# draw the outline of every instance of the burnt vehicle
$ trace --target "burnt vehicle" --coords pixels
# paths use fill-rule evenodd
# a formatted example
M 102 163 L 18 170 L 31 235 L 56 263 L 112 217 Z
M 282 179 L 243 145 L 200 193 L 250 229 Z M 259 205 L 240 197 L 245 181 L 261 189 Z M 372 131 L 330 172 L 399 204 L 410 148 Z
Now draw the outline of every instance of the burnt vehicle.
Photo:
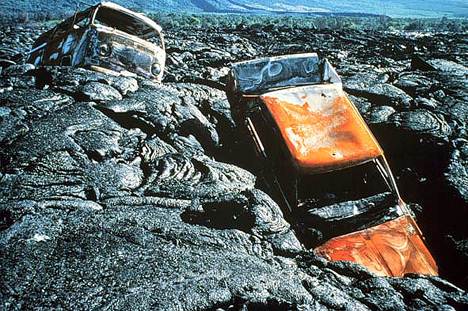
M 402 276 L 407 273 L 437 275 L 438 271 L 436 263 L 424 243 L 424 238 L 410 210 L 401 198 L 394 178 L 381 148 L 354 105 L 343 91 L 341 80 L 334 69 L 326 59 L 321 59 L 314 53 L 257 59 L 233 64 L 227 89 L 228 96 L 236 121 L 256 150 L 258 175 L 262 177 L 267 190 L 282 207 L 305 246 L 328 259 L 352 261 L 363 265 L 376 274 L 384 276 Z
M 34 44 L 27 61 L 37 66 L 43 65 L 81 66 L 100 71 L 130 75 L 135 74 L 143 77 L 161 81 L 165 65 L 166 55 L 163 36 L 161 27 L 149 18 L 110 2 L 102 2 L 83 11 L 76 13 L 39 37 Z

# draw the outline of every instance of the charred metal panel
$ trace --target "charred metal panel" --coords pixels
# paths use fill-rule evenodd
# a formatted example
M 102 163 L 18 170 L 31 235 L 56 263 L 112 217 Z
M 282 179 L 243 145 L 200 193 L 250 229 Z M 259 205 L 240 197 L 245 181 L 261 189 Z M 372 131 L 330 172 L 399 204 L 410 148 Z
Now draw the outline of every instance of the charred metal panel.
M 143 40 L 139 40 L 129 37 L 125 33 L 103 27 L 96 27 L 90 38 L 89 50 L 83 62 L 87 65 L 103 67 L 118 72 L 128 71 L 147 78 L 155 78 L 159 80 L 162 78 L 163 70 L 165 63 L 165 51 Z M 159 69 L 156 73 L 155 69 L 156 65 Z
M 407 215 L 374 227 L 357 232 L 335 238 L 330 240 L 323 245 L 315 249 L 317 253 L 331 260 L 337 260 L 352 261 L 364 265 L 371 271 L 382 276 L 403 276 L 408 273 L 414 273 L 430 275 L 438 275 L 438 270 L 435 261 L 423 242 L 423 238 L 419 235 L 419 230 L 415 225 L 411 217 Z
M 240 62 L 233 65 L 232 69 L 232 73 L 236 86 L 236 91 L 245 94 L 257 94 L 275 89 L 287 87 L 320 83 L 330 83 L 341 84 L 341 80 L 333 68 L 326 59 L 320 60 L 315 52 L 306 54 L 301 54 L 264 58 L 251 61 Z

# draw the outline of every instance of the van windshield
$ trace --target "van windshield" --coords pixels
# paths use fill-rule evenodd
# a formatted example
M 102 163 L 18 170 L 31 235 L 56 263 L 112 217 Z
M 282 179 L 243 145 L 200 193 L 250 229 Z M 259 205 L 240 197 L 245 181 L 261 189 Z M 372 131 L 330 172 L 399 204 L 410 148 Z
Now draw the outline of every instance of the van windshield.
M 95 18 L 94 22 L 99 25 L 103 25 L 109 27 L 114 28 L 129 34 L 137 36 L 143 39 L 153 38 L 154 37 L 159 38 L 160 34 L 156 29 L 141 19 L 136 16 L 107 7 L 99 7 L 97 12 Z
M 307 206 L 307 209 L 321 207 L 339 203 L 367 198 L 386 192 L 393 192 L 382 173 L 378 169 L 376 162 L 372 161 L 360 165 L 327 173 L 301 176 L 298 185 L 298 196 L 299 206 Z

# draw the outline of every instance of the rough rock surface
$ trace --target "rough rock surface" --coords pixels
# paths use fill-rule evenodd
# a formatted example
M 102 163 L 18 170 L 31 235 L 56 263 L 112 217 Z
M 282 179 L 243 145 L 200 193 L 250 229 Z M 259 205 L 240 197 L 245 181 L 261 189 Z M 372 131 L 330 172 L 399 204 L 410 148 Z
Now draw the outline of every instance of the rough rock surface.
M 29 65 L 15 65 L 1 71 L 0 84 L 0 309 L 46 309 L 269 310 L 375 310 L 468 309 L 467 284 L 467 149 L 466 127 L 467 113 L 466 47 L 458 34 L 433 35 L 429 37 L 390 33 L 367 34 L 357 31 L 330 31 L 305 32 L 300 29 L 260 29 L 240 28 L 235 31 L 219 29 L 208 30 L 167 29 L 169 68 L 163 85 L 139 79 L 110 76 L 82 69 L 62 68 L 34 68 Z M 420 204 L 419 221 L 440 267 L 442 278 L 410 275 L 404 278 L 379 278 L 357 265 L 341 262 L 329 262 L 304 249 L 276 203 L 261 190 L 242 140 L 237 134 L 223 90 L 229 62 L 257 56 L 316 51 L 329 58 L 343 76 L 344 84 L 386 151 L 405 199 Z M 21 28 L 22 40 L 14 41 L 15 31 L 0 32 L 1 44 L 22 52 L 41 28 Z M 426 50 L 425 59 L 415 59 L 409 50 Z M 401 50 L 401 44 L 414 48 Z

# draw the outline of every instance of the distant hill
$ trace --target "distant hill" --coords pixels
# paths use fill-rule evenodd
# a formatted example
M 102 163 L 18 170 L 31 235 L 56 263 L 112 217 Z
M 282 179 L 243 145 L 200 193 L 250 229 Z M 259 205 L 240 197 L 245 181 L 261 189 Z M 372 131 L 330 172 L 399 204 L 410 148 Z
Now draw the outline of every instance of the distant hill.
M 126 7 L 146 11 L 173 11 L 196 12 L 235 13 L 271 13 L 275 14 L 290 13 L 328 15 L 340 13 L 356 13 L 386 15 L 394 17 L 468 17 L 468 1 L 463 0 L 370 0 L 264 0 L 113 0 Z M 83 8 L 99 1 L 86 0 L 1 0 L 0 7 L 3 14 L 23 12 L 32 13 L 43 12 L 60 13 L 73 11 L 78 7 Z

